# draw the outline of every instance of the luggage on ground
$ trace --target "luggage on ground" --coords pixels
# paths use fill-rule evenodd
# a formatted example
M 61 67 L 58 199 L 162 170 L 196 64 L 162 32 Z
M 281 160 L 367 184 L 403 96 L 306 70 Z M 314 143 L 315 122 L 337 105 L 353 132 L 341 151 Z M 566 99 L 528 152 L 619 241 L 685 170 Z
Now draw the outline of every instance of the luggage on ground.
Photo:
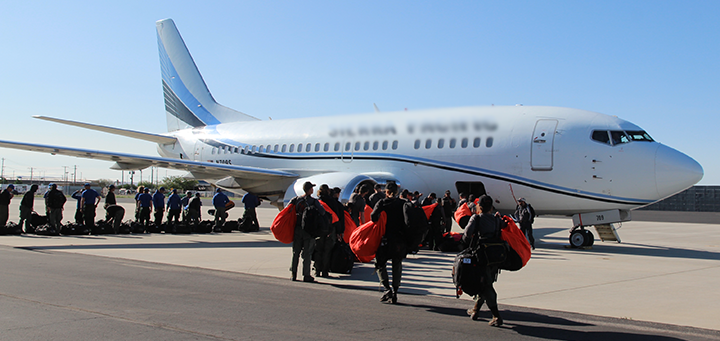
M 352 250 L 348 244 L 342 241 L 335 243 L 331 252 L 330 268 L 329 271 L 334 273 L 349 274 L 351 273 L 355 260 L 355 256 Z
M 113 234 L 115 233 L 114 229 L 112 225 L 103 220 L 96 221 L 96 225 L 91 228 L 91 234 L 96 235 Z
M 80 225 L 72 222 L 68 222 L 67 224 L 61 227 L 60 233 L 63 235 L 86 235 L 90 234 L 90 230 L 83 225 Z
M 239 229 L 239 222 L 235 220 L 228 220 L 222 225 L 221 230 L 224 233 L 229 233 L 233 231 L 238 231 Z
M 60 235 L 60 232 L 54 227 L 48 224 L 44 224 L 39 226 L 35 228 L 35 234 L 39 235 L 52 236 L 56 236 Z

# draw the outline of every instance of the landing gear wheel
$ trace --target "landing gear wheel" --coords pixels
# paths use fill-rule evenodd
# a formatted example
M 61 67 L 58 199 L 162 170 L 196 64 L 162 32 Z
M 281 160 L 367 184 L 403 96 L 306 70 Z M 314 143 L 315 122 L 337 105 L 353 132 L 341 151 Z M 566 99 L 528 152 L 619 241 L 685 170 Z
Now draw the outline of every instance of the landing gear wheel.
M 587 230 L 577 230 L 572 232 L 569 238 L 570 245 L 574 248 L 577 248 L 585 246 L 587 235 L 583 232 Z
M 593 233 L 589 230 L 584 230 L 582 231 L 586 234 L 585 235 L 586 240 L 585 241 L 584 246 L 592 246 L 594 243 L 594 237 Z

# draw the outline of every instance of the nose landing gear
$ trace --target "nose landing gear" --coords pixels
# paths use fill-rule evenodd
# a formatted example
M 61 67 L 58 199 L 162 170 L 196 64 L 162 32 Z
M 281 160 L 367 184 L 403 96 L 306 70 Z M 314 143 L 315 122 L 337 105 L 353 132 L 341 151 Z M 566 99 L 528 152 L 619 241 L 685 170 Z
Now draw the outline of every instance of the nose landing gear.
M 594 243 L 594 236 L 591 231 L 587 230 L 583 227 L 577 227 L 572 229 L 570 235 L 569 240 L 571 247 L 575 248 L 588 247 L 592 246 Z

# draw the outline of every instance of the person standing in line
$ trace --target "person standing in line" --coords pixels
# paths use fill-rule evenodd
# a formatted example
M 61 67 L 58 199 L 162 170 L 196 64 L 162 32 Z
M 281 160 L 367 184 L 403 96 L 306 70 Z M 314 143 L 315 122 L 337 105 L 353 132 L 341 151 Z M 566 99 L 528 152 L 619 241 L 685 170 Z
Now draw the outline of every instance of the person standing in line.
M 311 265 L 312 257 L 316 242 L 315 238 L 303 229 L 302 222 L 305 208 L 309 206 L 315 206 L 318 214 L 317 219 L 325 219 L 326 214 L 324 209 L 317 199 L 312 198 L 313 188 L 315 185 L 308 181 L 303 184 L 304 195 L 295 197 L 289 202 L 295 206 L 297 219 L 294 234 L 292 250 L 293 251 L 291 267 L 291 280 L 295 281 L 297 277 L 297 272 L 299 264 L 299 260 L 302 253 L 303 265 L 303 282 L 313 282 L 315 281 L 311 274 Z
M 183 222 L 187 224 L 188 222 L 188 211 L 187 211 L 190 201 L 193 197 L 191 192 L 187 191 L 184 197 L 181 198 L 182 219 Z
M 361 226 L 362 224 L 366 223 L 365 218 L 364 212 L 366 204 L 365 197 L 369 190 L 367 186 L 363 185 L 356 192 L 352 194 L 348 202 L 352 204 L 351 217 L 357 226 Z
M 518 201 L 518 206 L 516 207 L 515 216 L 518 221 L 520 229 L 525 235 L 528 239 L 533 250 L 535 250 L 534 242 L 535 242 L 533 234 L 532 224 L 534 220 L 534 211 L 524 198 L 520 198 Z
M 5 227 L 9 218 L 9 205 L 13 196 L 14 185 L 10 184 L 5 189 L 0 192 L 0 227 Z
M 182 200 L 177 193 L 177 189 L 172 189 L 171 193 L 168 197 L 167 203 L 168 211 L 168 215 L 167 219 L 168 223 L 172 223 L 174 219 L 174 224 L 179 224 L 180 216 L 182 209 Z
M 136 222 L 140 222 L 140 203 L 139 198 L 145 191 L 144 192 L 145 187 L 144 186 L 140 186 L 137 188 L 137 192 L 134 198 L 135 202 L 135 218 Z
M 248 192 L 243 196 L 242 201 L 244 205 L 244 211 L 242 221 L 242 231 L 250 232 L 259 231 L 260 226 L 257 218 L 256 207 L 260 205 L 262 201 L 257 196 L 252 193 Z
M 187 215 L 188 221 L 185 223 L 191 223 L 196 226 L 200 223 L 201 219 L 201 209 L 202 203 L 200 195 L 200 192 L 196 192 L 194 197 L 189 200 L 187 207 L 188 214 Z
M 401 283 L 402 273 L 402 261 L 405 257 L 407 253 L 407 247 L 405 237 L 407 233 L 403 210 L 404 204 L 409 201 L 395 197 L 399 187 L 394 183 L 388 183 L 386 187 L 386 198 L 380 200 L 374 208 L 371 217 L 373 223 L 378 221 L 382 212 L 386 212 L 386 232 L 376 253 L 376 261 L 375 266 L 381 285 L 385 288 L 385 292 L 381 297 L 381 302 L 385 302 L 389 301 L 394 304 L 397 303 L 397 294 Z M 387 260 L 392 261 L 392 271 L 393 279 L 391 288 L 387 267 Z
M 431 193 L 423 200 L 422 201 L 422 205 L 420 206 L 426 206 L 431 205 L 435 202 L 437 198 L 435 193 Z
M 138 220 L 141 225 L 147 226 L 150 220 L 150 214 L 152 210 L 152 195 L 149 194 L 149 188 L 144 188 L 142 193 L 137 196 L 139 210 L 138 211 Z
M 165 191 L 165 187 L 161 187 L 152 195 L 153 206 L 155 211 L 154 215 L 155 221 L 155 226 L 161 226 L 165 209 L 165 197 L 164 195 Z
M 24 194 L 20 204 L 20 217 L 19 226 L 23 226 L 24 221 L 24 227 L 23 231 L 26 233 L 30 233 L 32 230 L 31 222 L 30 222 L 34 204 L 34 198 L 35 194 L 38 189 L 38 185 L 33 184 L 28 192 Z
M 106 211 L 105 219 L 108 224 L 112 223 L 113 228 L 116 234 L 119 232 L 120 225 L 124 216 L 125 210 L 122 206 L 118 205 L 116 199 L 114 191 L 115 191 L 115 187 L 112 183 L 108 188 L 108 193 L 105 199 L 105 203 L 104 207 Z
M 385 194 L 383 190 L 382 189 L 382 185 L 378 184 L 374 184 L 374 191 L 376 192 L 371 195 L 370 196 L 367 204 L 371 207 L 374 208 L 377 202 L 382 199 L 385 198 Z
M 63 216 L 63 208 L 65 203 L 67 199 L 63 193 L 57 189 L 57 185 L 53 183 L 49 183 L 50 190 L 45 194 L 46 213 L 47 211 L 48 224 L 55 228 L 58 232 L 60 229 Z
M 215 218 L 214 220 L 215 224 L 214 228 L 214 232 L 222 232 L 222 227 L 226 220 L 226 204 L 230 201 L 228 197 L 224 194 L 220 188 L 216 188 L 216 194 L 213 196 L 212 203 L 215 209 Z
M 493 201 L 490 196 L 484 195 L 480 198 L 475 214 L 470 218 L 463 235 L 462 240 L 466 247 L 476 247 L 481 239 L 487 239 L 491 240 L 500 237 L 501 229 L 507 226 L 498 213 L 493 214 Z M 500 316 L 497 304 L 497 294 L 493 286 L 499 273 L 499 269 L 497 265 L 486 265 L 480 271 L 483 284 L 479 294 L 474 297 L 475 303 L 472 309 L 468 309 L 468 313 L 473 320 L 477 320 L 479 311 L 483 304 L 487 302 L 488 308 L 492 311 L 493 318 L 489 323 L 490 326 L 502 326 L 503 320 Z
M 451 196 L 450 190 L 446 190 L 444 197 L 441 200 L 441 205 L 443 210 L 444 216 L 443 218 L 444 228 L 443 232 L 446 233 L 451 231 L 452 227 L 452 218 L 454 214 L 456 207 L 456 202 Z
M 81 203 L 82 201 L 82 190 L 76 190 L 71 196 L 72 198 L 76 200 L 76 210 L 74 218 L 75 219 L 75 223 L 79 225 L 84 225 L 84 221 Z
M 85 189 L 82 193 L 81 206 L 83 211 L 83 215 L 86 227 L 91 228 L 95 226 L 96 207 L 101 200 L 100 194 L 92 188 L 90 183 L 85 183 L 84 186 Z
M 326 183 L 320 186 L 317 194 L 321 201 L 327 205 L 339 219 L 334 223 L 329 224 L 329 229 L 318 238 L 316 240 L 316 250 L 317 252 L 315 264 L 315 277 L 329 277 L 330 265 L 333 247 L 339 239 L 337 230 L 341 230 L 340 224 L 343 224 L 342 230 L 344 230 L 344 219 L 340 219 L 341 217 L 344 218 L 342 206 L 334 196 L 334 192 Z

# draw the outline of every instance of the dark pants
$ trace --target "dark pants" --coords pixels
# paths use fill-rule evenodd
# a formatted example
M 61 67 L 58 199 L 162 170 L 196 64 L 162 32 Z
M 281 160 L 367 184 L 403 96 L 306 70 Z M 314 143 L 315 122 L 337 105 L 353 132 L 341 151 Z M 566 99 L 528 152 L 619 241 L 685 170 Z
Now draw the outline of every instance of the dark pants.
M 0 205 L 0 227 L 5 227 L 9 218 L 9 205 Z
M 486 303 L 488 307 L 492 312 L 493 316 L 499 317 L 499 311 L 497 307 L 497 294 L 493 286 L 495 280 L 498 273 L 497 267 L 488 267 L 485 272 L 483 280 L 484 284 L 481 288 L 480 293 L 473 298 L 476 300 L 474 309 L 479 311 L 483 304 Z
M 59 230 L 61 226 L 61 224 L 63 217 L 63 213 L 62 215 L 63 209 L 61 208 L 50 208 L 48 212 L 47 211 L 48 224 L 55 228 Z
M 83 217 L 83 213 L 81 208 L 77 208 L 74 216 L 76 224 L 81 225 L 85 224 L 84 223 Z
M 293 251 L 291 268 L 292 280 L 296 279 L 300 256 L 302 252 L 303 266 L 303 277 L 311 277 L 311 266 L 312 256 L 315 246 L 315 238 L 303 230 L 299 226 L 295 228 L 292 250 Z
M 256 208 L 247 208 L 244 212 L 242 220 L 242 226 L 241 230 L 249 232 L 255 231 L 259 231 L 259 223 L 257 219 Z
M 156 226 L 160 226 L 162 223 L 162 221 L 164 213 L 164 208 L 160 208 L 162 209 L 156 209 L 154 215 L 155 220 L 155 224 Z
M 390 290 L 390 286 L 389 277 L 387 269 L 387 261 L 391 259 L 392 265 L 392 274 L 393 276 L 392 287 L 396 293 L 401 283 L 402 273 L 402 261 L 406 254 L 406 248 L 404 244 L 396 243 L 390 243 L 383 240 L 376 254 L 376 261 L 375 266 L 380 281 L 386 290 Z
M 140 207 L 138 214 L 138 217 L 139 223 L 146 226 L 150 220 L 150 207 Z
M 448 212 L 446 210 L 444 220 L 444 228 L 442 232 L 445 233 L 450 232 L 452 228 L 453 217 L 453 213 L 452 211 Z
M 173 221 L 173 219 L 176 223 L 179 221 L 180 217 L 181 209 L 179 208 L 175 209 L 169 209 L 168 211 L 168 215 L 167 220 L 168 218 L 168 223 Z
M 19 223 L 18 225 L 22 228 L 24 222 L 24 227 L 23 231 L 26 233 L 32 232 L 33 230 L 30 220 L 31 220 L 31 216 L 33 209 L 32 207 L 28 207 L 21 205 L 20 206 L 20 218 Z
M 106 221 L 109 225 L 112 221 L 113 230 L 114 228 L 115 233 L 119 233 L 119 228 L 125 213 L 125 209 L 121 206 L 117 205 L 112 205 L 106 208 Z
M 83 210 L 83 215 L 86 228 L 87 227 L 91 228 L 95 226 L 96 206 L 94 205 L 84 205 Z
M 191 223 L 195 225 L 199 224 L 200 220 L 200 212 L 197 210 L 192 209 L 188 209 L 185 224 L 190 224 Z
M 215 220 L 214 218 L 215 225 L 215 229 L 216 231 L 220 229 L 222 227 L 226 220 L 226 210 L 224 206 L 222 207 L 215 207 Z
M 325 236 L 321 237 L 316 240 L 316 245 L 315 276 L 327 276 L 330 269 L 330 264 L 332 253 L 333 248 L 337 239 L 337 235 L 333 231 L 329 236 Z
M 530 223 L 521 223 L 520 226 L 521 231 L 525 234 L 529 241 L 531 246 L 534 248 L 534 243 L 535 241 L 533 235 L 532 224 Z

